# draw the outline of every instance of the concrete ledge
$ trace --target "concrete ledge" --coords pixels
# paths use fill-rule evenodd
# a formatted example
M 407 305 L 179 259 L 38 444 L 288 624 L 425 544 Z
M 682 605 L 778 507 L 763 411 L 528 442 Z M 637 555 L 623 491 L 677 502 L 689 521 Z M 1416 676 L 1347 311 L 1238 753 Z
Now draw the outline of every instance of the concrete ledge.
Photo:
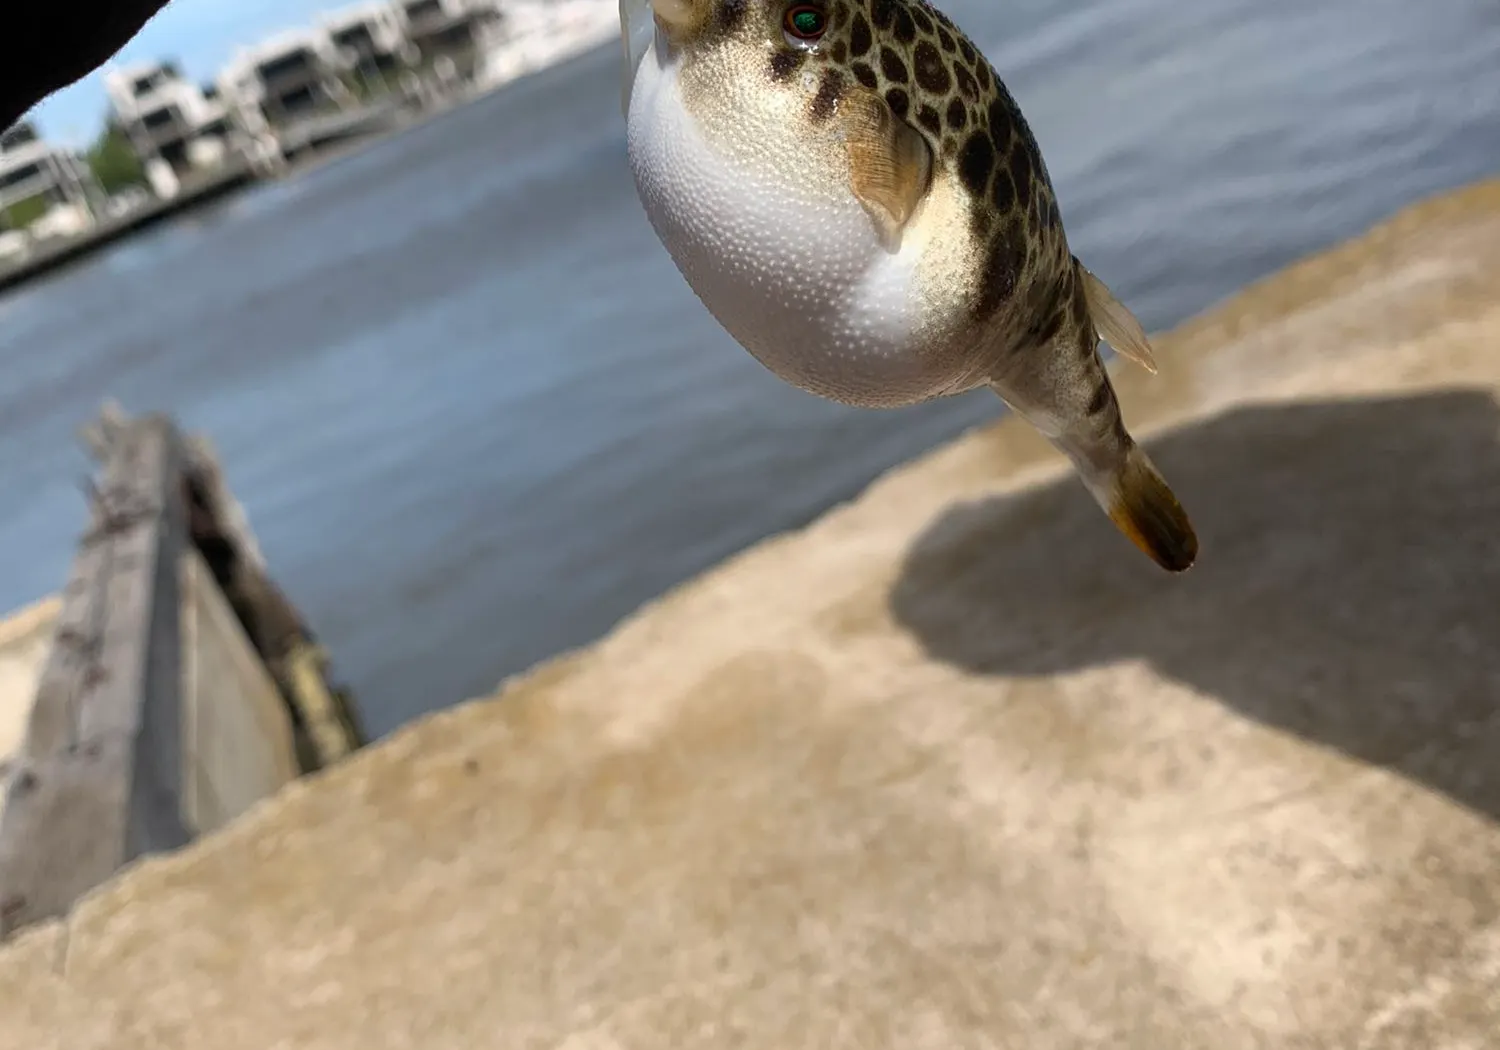
M 1123 402 L 1201 524 L 1204 558 L 1187 578 L 1166 578 L 1126 545 L 1036 437 L 1011 421 L 981 430 L 894 474 L 804 531 L 762 545 L 646 608 L 597 646 L 541 667 L 488 700 L 430 718 L 280 795 L 187 851 L 143 863 L 81 903 L 65 927 L 0 962 L 35 991 L 24 1024 L 67 1045 L 213 1046 L 217 1050 L 744 1047 L 985 1047 L 1171 1050 L 1464 1050 L 1492 1045 L 1500 1024 L 1500 565 L 1500 301 L 1500 185 L 1489 184 L 1413 210 L 1359 242 L 1271 281 L 1159 343 L 1162 378 L 1120 373 Z

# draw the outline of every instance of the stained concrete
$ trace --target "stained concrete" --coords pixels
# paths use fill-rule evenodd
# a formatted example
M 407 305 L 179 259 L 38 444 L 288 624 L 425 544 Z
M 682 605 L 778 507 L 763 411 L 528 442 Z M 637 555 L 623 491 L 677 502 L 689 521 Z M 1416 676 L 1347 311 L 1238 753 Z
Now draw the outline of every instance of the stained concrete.
M 490 699 L 427 719 L 317 778 L 302 781 L 182 854 L 142 864 L 0 958 L 0 1004 L 22 986 L 19 1013 L 0 1005 L 0 1044 L 272 1050 L 927 1047 L 1482 1050 L 1500 1033 L 1500 357 L 1500 183 L 1415 208 L 1356 243 L 1293 268 L 1159 342 L 1162 376 L 1119 372 L 1127 411 L 1200 524 L 1203 560 L 1185 578 L 1162 575 L 1116 534 L 1036 437 L 1012 421 L 979 431 L 894 474 L 804 531 L 766 543 L 646 608 L 597 646 L 538 669 Z

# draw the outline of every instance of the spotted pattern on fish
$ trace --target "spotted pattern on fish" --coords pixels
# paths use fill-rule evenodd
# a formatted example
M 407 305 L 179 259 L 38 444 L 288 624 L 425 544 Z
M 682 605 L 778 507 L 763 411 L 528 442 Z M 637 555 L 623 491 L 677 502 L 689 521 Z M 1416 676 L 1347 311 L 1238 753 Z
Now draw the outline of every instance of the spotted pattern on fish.
M 702 58 L 699 74 L 684 73 L 688 112 L 712 113 L 703 126 L 733 127 L 748 90 L 751 111 L 776 113 L 769 139 L 784 156 L 788 151 L 786 91 L 805 116 L 808 131 L 832 128 L 847 138 L 808 134 L 817 177 L 829 180 L 826 142 L 844 142 L 852 168 L 850 187 L 890 245 L 901 245 L 901 224 L 916 216 L 919 269 L 931 259 L 939 278 L 921 287 L 920 326 L 896 338 L 907 318 L 894 318 L 884 305 L 861 300 L 857 313 L 816 315 L 806 341 L 735 308 L 730 276 L 744 263 L 744 245 L 718 246 L 719 260 L 702 251 L 719 234 L 705 235 L 679 218 L 664 218 L 679 252 L 698 252 L 691 264 L 710 291 L 720 320 L 772 370 L 808 390 L 852 404 L 896 405 L 988 385 L 1069 457 L 1092 493 L 1121 531 L 1165 569 L 1182 572 L 1197 559 L 1197 536 L 1171 489 L 1129 434 L 1099 350 L 1100 324 L 1115 348 L 1153 371 L 1150 349 L 1139 323 L 1071 253 L 1054 190 L 1036 138 L 1014 99 L 986 57 L 948 17 L 924 0 L 807 0 L 826 15 L 816 43 L 783 39 L 775 21 L 792 0 L 661 0 L 677 3 L 677 31 L 688 55 Z M 851 289 L 825 280 L 817 246 L 803 242 L 754 280 L 796 310 L 807 300 L 796 282 L 848 296 Z M 674 182 L 667 134 L 632 151 L 656 189 Z M 754 94 L 760 80 L 781 98 L 763 110 Z M 888 115 L 927 144 L 930 166 L 910 134 L 882 119 Z M 912 209 L 937 200 L 937 219 L 926 221 Z M 653 111 L 654 127 L 671 129 L 674 122 Z M 898 271 L 871 269 L 872 280 L 887 280 Z M 773 183 L 797 167 L 794 160 L 766 181 Z M 753 148 L 738 162 L 754 171 Z M 931 240 L 935 230 L 961 235 Z
M 845 71 L 853 81 L 881 97 L 894 116 L 921 131 L 938 159 L 955 170 L 971 197 L 971 228 L 984 247 L 982 289 L 972 304 L 976 322 L 1000 321 L 1039 336 L 1062 322 L 1038 321 L 1031 313 L 1042 306 L 1036 295 L 1025 297 L 1028 288 L 1063 283 L 1062 320 L 1071 317 L 1072 302 L 1082 303 L 1081 291 L 1073 287 L 1072 264 L 1055 195 L 1031 127 L 988 60 L 944 13 L 921 0 L 839 0 L 827 6 L 827 29 L 815 48 L 774 49 L 767 60 L 767 77 L 783 83 L 805 65 Z M 828 120 L 845 80 L 829 81 L 821 71 L 820 87 L 810 104 L 814 120 Z

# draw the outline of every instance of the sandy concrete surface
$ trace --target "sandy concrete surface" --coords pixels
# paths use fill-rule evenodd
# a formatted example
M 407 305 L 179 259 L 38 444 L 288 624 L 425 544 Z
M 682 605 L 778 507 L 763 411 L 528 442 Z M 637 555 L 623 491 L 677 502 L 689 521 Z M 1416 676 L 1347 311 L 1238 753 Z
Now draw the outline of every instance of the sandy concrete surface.
M 215 1050 L 873 1048 L 1486 1050 L 1500 1029 L 1500 187 L 1490 183 L 1410 211 L 1356 243 L 1293 268 L 1159 342 L 1162 376 L 1119 371 L 1126 408 L 1199 523 L 1203 558 L 1187 577 L 1163 575 L 1124 541 L 1034 435 L 1010 421 L 977 432 L 896 473 L 802 532 L 766 543 L 648 607 L 598 646 L 536 670 L 493 699 L 429 718 L 319 778 L 301 782 L 186 853 L 142 864 L 0 958 L 0 1043 L 8 1047 L 211 1047 Z

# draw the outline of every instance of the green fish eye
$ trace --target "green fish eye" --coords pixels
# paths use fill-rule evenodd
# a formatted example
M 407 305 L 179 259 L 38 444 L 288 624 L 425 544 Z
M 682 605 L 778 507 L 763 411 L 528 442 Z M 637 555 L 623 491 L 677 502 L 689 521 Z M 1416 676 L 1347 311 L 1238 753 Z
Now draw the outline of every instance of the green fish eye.
M 785 17 L 785 26 L 788 33 L 799 40 L 815 40 L 825 32 L 825 17 L 822 11 L 810 5 L 803 4 L 790 8 Z

